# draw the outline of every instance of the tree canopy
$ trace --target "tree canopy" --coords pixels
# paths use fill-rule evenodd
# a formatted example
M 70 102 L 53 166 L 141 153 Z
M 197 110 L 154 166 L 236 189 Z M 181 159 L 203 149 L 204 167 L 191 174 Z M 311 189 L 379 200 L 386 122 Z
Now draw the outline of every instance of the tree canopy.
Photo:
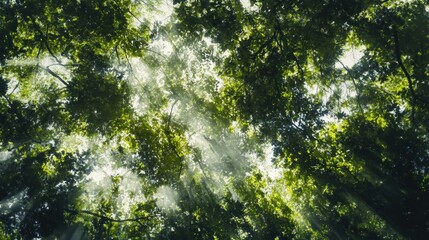
M 429 233 L 429 5 L 428 0 L 282 0 L 176 0 L 172 2 L 129 0 L 1 0 L 0 8 L 0 239 L 354 239 L 428 239 Z

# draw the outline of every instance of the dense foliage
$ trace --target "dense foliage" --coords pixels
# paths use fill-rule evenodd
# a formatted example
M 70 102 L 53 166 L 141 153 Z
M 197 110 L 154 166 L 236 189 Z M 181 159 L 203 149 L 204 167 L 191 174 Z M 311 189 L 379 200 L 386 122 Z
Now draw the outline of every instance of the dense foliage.
M 171 3 L 131 0 L 2 0 L 0 7 L 0 239 L 60 238 L 65 239 L 427 239 L 429 235 L 429 6 L 427 0 L 287 0 L 283 1 L 259 0 L 177 0 Z M 358 56 L 350 61 L 351 52 Z

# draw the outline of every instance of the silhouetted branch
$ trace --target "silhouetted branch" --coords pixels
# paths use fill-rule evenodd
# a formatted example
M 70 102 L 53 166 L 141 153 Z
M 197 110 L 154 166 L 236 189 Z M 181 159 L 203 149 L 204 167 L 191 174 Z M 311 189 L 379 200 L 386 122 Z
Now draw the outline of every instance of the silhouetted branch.
M 401 57 L 401 53 L 398 35 L 397 31 L 395 27 L 393 27 L 393 35 L 395 47 L 395 53 L 396 59 L 401 69 L 405 75 L 407 79 L 408 83 L 409 90 L 412 98 L 412 109 L 411 118 L 413 121 L 414 117 L 416 98 L 417 99 L 413 86 L 413 83 L 411 77 L 402 61 Z
M 79 64 L 67 64 L 57 63 L 53 63 L 55 64 L 51 64 L 46 67 L 48 68 L 52 66 L 56 66 L 69 67 L 77 67 L 81 65 Z
M 339 62 L 346 71 L 350 77 L 355 88 L 357 96 L 357 102 L 360 112 L 363 113 L 363 110 L 360 104 L 360 92 L 357 86 L 357 84 L 354 77 L 349 68 L 348 68 L 344 65 L 342 61 L 341 61 L 337 58 L 334 59 L 338 62 Z
M 108 221 L 121 223 L 124 222 L 137 222 L 139 225 L 144 226 L 140 221 L 140 220 L 148 218 L 146 217 L 130 218 L 126 219 L 116 219 L 108 217 L 107 216 L 96 213 L 86 210 L 79 210 L 68 209 L 64 209 L 65 211 L 70 213 L 74 215 L 85 214 L 100 218 Z
M 183 157 L 180 155 L 176 148 L 173 144 L 171 140 L 171 135 L 172 133 L 170 128 L 172 117 L 172 115 L 174 108 L 178 101 L 178 100 L 179 99 L 175 100 L 171 107 L 168 119 L 166 131 L 167 138 L 168 144 L 173 151 L 176 156 L 180 162 L 179 176 L 180 178 L 183 169 L 184 161 Z
M 34 19 L 35 18 L 31 18 L 33 24 L 36 29 L 36 31 L 40 34 L 44 44 L 50 55 L 55 59 L 57 63 L 61 64 L 61 62 L 55 55 L 51 49 L 49 45 L 48 39 Z
M 11 96 L 16 90 L 19 86 L 20 84 L 19 80 L 13 89 L 8 95 L 9 96 Z
M 40 68 L 46 71 L 52 75 L 52 76 L 56 78 L 61 82 L 67 87 L 70 85 L 58 75 L 47 67 L 46 68 L 39 65 L 38 65 Z
M 142 21 L 130 10 L 126 11 L 131 14 L 131 16 L 135 18 L 140 24 L 144 26 L 148 29 L 150 30 L 150 28 L 147 24 Z
M 167 126 L 168 130 L 170 128 L 170 124 L 172 117 L 172 113 L 176 104 L 177 104 L 178 100 L 177 98 L 172 105 L 170 111 L 168 119 Z
M 303 68 L 301 66 L 298 59 L 294 53 L 292 52 L 290 53 L 298 68 L 301 76 L 301 80 L 304 82 L 305 80 Z
M 295 62 L 297 66 L 300 73 L 301 80 L 303 81 L 305 80 L 305 76 L 304 71 L 300 64 L 298 59 L 294 53 L 292 48 L 290 54 L 292 58 Z M 280 22 L 278 18 L 276 18 L 276 26 L 277 30 L 280 34 L 281 37 L 283 41 L 286 41 L 286 38 L 284 33 L 281 27 Z M 280 46 L 283 52 L 284 50 L 285 52 L 283 44 L 280 45 Z
M 271 37 L 262 45 L 259 47 L 258 51 L 253 54 L 255 59 L 256 59 L 259 54 L 268 46 L 272 43 L 277 35 L 277 31 L 275 31 Z

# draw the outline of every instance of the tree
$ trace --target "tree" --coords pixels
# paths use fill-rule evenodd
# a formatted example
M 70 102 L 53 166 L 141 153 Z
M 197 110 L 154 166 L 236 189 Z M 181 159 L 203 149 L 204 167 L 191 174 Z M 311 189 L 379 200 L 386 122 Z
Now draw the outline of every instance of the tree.
M 9 238 L 158 239 L 338 239 L 354 238 L 423 239 L 429 236 L 428 139 L 427 81 L 429 60 L 427 3 L 421 0 L 407 1 L 248 1 L 226 0 L 175 1 L 173 5 L 152 1 L 111 0 L 107 1 L 26 1 L 0 2 L 0 181 L 0 237 Z M 361 58 L 353 64 L 347 63 L 348 49 L 360 49 Z M 159 21 L 155 14 L 164 9 L 172 10 L 168 21 Z
M 419 109 L 423 109 L 426 101 L 415 92 L 424 89 L 425 67 L 429 59 L 420 57 L 426 48 L 419 31 L 426 35 L 426 29 L 415 28 L 427 24 L 427 12 L 423 1 L 400 2 L 318 1 L 251 1 L 254 10 L 244 9 L 238 1 L 193 1 L 182 2 L 178 10 L 184 33 L 193 38 L 212 36 L 229 55 L 223 62 L 222 71 L 230 81 L 223 90 L 227 109 L 232 102 L 239 109 L 234 117 L 247 122 L 271 140 L 286 170 L 294 172 L 294 177 L 286 176 L 297 202 L 301 202 L 303 211 L 317 235 L 331 238 L 391 236 L 389 237 L 424 238 L 427 234 L 428 215 L 423 206 L 428 199 L 426 178 L 427 160 L 426 130 L 423 114 L 417 117 Z M 365 49 L 363 59 L 349 70 L 339 59 L 347 44 L 360 45 Z M 353 89 L 355 97 L 347 99 L 342 98 L 347 87 Z M 314 95 L 309 92 L 310 87 L 322 90 Z M 312 201 L 302 196 L 306 191 Z M 331 121 L 324 120 L 327 116 L 334 117 Z M 323 90 L 334 89 L 332 94 Z M 295 184 L 302 181 L 307 184 Z

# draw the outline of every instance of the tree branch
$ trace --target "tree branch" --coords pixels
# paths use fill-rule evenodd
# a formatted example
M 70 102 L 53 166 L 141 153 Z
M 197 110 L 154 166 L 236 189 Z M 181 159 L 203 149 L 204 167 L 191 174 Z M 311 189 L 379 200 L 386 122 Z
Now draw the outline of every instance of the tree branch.
M 264 44 L 259 47 L 258 51 L 253 54 L 254 55 L 254 59 L 256 59 L 261 52 L 272 43 L 277 35 L 277 31 L 276 30 L 273 34 Z
M 346 71 L 350 77 L 355 88 L 357 96 L 357 103 L 361 114 L 362 112 L 363 114 L 363 110 L 360 104 L 360 92 L 357 86 L 357 84 L 354 77 L 349 68 L 348 68 L 344 65 L 342 61 L 341 61 L 337 58 L 334 59 L 338 62 L 339 62 Z
M 305 74 L 303 69 L 300 64 L 298 59 L 294 53 L 292 48 L 292 50 L 290 53 L 290 55 L 295 62 L 300 73 L 301 80 L 304 81 L 305 81 Z M 285 41 L 287 40 L 285 35 L 281 27 L 280 22 L 278 18 L 276 18 L 276 27 L 278 32 L 279 32 L 281 37 L 283 41 Z M 280 45 L 283 52 L 284 50 L 285 52 L 283 44 Z
M 167 128 L 169 131 L 170 127 L 170 124 L 172 119 L 172 115 L 174 108 L 178 101 L 178 99 L 176 99 L 173 103 L 170 109 L 168 120 L 167 124 Z
M 172 134 L 170 126 L 171 124 L 172 118 L 172 114 L 175 106 L 179 100 L 177 98 L 172 105 L 170 111 L 167 124 L 166 135 L 168 143 L 170 147 L 173 151 L 176 156 L 180 162 L 179 177 L 180 179 L 181 174 L 183 169 L 184 161 L 183 157 L 181 156 L 180 155 L 176 148 L 171 141 L 171 134 Z
M 20 84 L 20 82 L 18 81 L 14 88 L 8 95 L 9 96 L 11 96 L 19 86 Z
M 57 63 L 61 64 L 61 62 L 55 55 L 51 49 L 49 45 L 48 40 L 46 36 L 43 32 L 40 27 L 36 22 L 34 18 L 31 18 L 33 24 L 36 29 L 36 31 L 40 34 L 44 44 L 50 55 L 55 59 Z
M 39 65 L 37 66 L 51 74 L 52 76 L 56 78 L 67 87 L 70 85 L 58 75 L 47 67 L 46 68 Z
M 137 222 L 139 225 L 144 226 L 139 220 L 146 219 L 146 217 L 131 218 L 125 219 L 116 219 L 108 217 L 107 216 L 96 213 L 86 210 L 79 210 L 79 211 L 71 209 L 64 209 L 65 211 L 70 213 L 74 215 L 85 214 L 100 218 L 108 221 L 121 223 L 124 222 Z
M 291 53 L 290 53 L 298 68 L 301 76 L 301 79 L 304 83 L 305 79 L 305 76 L 304 71 L 300 64 L 298 59 L 292 50 Z
M 79 64 L 67 64 L 57 63 L 53 63 L 55 64 L 51 64 L 47 66 L 48 68 L 52 66 L 61 66 L 66 68 L 67 67 L 78 67 L 81 65 Z
M 145 23 L 140 20 L 132 11 L 128 9 L 127 12 L 131 14 L 130 15 L 136 19 L 140 24 L 144 26 L 148 29 L 150 30 L 150 27 Z
M 401 57 L 401 53 L 398 35 L 397 31 L 395 27 L 393 27 L 393 35 L 395 47 L 395 53 L 396 59 L 401 69 L 405 75 L 407 79 L 408 83 L 409 90 L 412 98 L 412 109 L 411 118 L 413 122 L 415 109 L 416 100 L 417 98 L 413 87 L 413 83 L 411 77 L 402 61 Z

